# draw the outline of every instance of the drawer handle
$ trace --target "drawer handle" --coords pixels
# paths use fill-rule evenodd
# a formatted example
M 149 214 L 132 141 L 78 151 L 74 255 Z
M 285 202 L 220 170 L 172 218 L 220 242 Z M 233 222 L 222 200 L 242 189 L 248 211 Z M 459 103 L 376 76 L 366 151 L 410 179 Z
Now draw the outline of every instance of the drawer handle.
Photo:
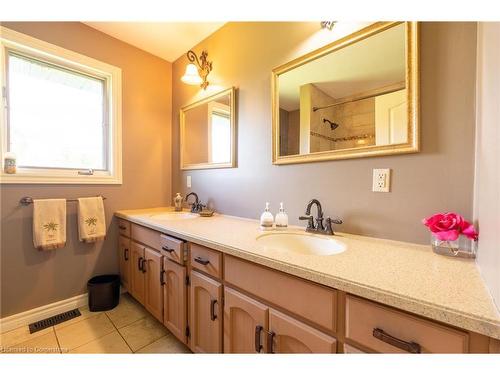
M 163 269 L 160 273 L 160 281 L 161 285 L 165 285 L 166 283 L 164 277 L 166 272 Z
M 273 346 L 274 342 L 275 333 L 271 331 L 267 333 L 267 335 L 268 353 L 273 354 L 274 352 Z
M 142 257 L 139 257 L 138 262 L 138 269 L 142 271 L 143 259 Z
M 388 334 L 381 329 L 377 328 L 373 328 L 373 336 L 378 339 L 388 344 L 410 353 L 416 354 L 421 352 L 421 347 L 418 343 L 412 342 L 408 342 L 397 338 Z
M 126 248 L 124 250 L 124 260 L 127 261 L 129 260 L 128 254 L 129 250 L 130 249 Z
M 215 312 L 215 305 L 219 302 L 215 299 L 213 299 L 212 301 L 211 299 L 210 310 L 210 317 L 212 321 L 215 321 L 217 318 L 217 316 Z
M 259 325 L 258 324 L 255 328 L 255 351 L 258 353 L 260 353 L 262 348 L 262 346 L 260 342 L 261 334 L 263 327 Z
M 170 248 L 169 248 L 166 246 L 162 246 L 162 250 L 166 251 L 170 253 L 171 253 L 175 250 Z
M 126 230 L 127 229 L 126 226 L 123 225 L 119 225 L 119 229 L 122 230 Z
M 143 257 L 141 268 L 143 273 L 146 273 L 146 267 L 145 267 L 147 263 L 147 260 L 144 258 Z
M 211 262 L 207 259 L 204 259 L 201 257 L 198 256 L 194 258 L 195 262 L 199 263 L 203 265 L 206 265 L 210 263 Z

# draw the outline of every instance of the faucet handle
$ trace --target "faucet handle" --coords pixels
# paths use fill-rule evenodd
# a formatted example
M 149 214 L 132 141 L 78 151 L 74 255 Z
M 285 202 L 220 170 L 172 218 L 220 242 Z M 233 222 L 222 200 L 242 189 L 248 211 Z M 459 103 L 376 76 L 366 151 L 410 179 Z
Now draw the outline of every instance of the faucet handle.
M 329 217 L 326 220 L 326 225 L 324 229 L 324 232 L 325 234 L 334 235 L 332 224 L 342 224 L 342 220 L 337 219 L 333 220 Z
M 314 229 L 314 219 L 312 215 L 308 216 L 301 216 L 300 215 L 299 220 L 308 220 L 307 230 L 308 229 Z

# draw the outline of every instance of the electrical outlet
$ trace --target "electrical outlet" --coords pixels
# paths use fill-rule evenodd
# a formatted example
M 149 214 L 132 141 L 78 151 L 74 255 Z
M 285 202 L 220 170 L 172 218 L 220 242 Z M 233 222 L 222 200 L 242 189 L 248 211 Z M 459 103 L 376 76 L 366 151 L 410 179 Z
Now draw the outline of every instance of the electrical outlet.
M 390 169 L 373 169 L 373 178 L 372 191 L 375 192 L 389 192 L 390 190 Z
M 191 177 L 189 174 L 186 178 L 186 180 L 187 188 L 191 188 Z

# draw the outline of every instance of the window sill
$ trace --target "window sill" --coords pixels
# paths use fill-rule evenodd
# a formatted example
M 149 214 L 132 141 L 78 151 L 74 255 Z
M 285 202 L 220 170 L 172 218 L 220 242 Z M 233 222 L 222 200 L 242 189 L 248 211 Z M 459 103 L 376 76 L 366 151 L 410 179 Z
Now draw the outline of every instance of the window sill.
M 0 184 L 113 184 L 118 185 L 122 184 L 122 176 L 116 176 L 94 175 L 90 176 L 71 176 L 67 175 L 65 176 L 26 174 L 27 173 L 8 174 L 2 173 L 0 176 Z

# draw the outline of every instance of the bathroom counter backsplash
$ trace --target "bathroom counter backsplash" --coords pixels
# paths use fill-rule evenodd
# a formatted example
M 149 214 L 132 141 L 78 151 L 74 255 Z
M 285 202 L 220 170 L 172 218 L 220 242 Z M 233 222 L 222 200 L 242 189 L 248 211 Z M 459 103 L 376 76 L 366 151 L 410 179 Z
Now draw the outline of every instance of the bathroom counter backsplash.
M 347 250 L 339 254 L 328 256 L 298 254 L 293 252 L 264 249 L 256 239 L 262 232 L 259 228 L 259 221 L 255 220 L 217 214 L 209 218 L 202 217 L 173 220 L 156 220 L 150 215 L 173 210 L 170 206 L 150 209 L 116 211 L 116 216 L 161 232 L 203 245 L 256 263 L 353 294 L 452 325 L 500 339 L 500 315 L 487 289 L 473 260 L 444 257 L 433 253 L 430 246 L 368 237 L 337 232 L 334 238 L 341 241 L 347 246 Z M 305 232 L 303 227 L 290 226 L 287 231 Z

